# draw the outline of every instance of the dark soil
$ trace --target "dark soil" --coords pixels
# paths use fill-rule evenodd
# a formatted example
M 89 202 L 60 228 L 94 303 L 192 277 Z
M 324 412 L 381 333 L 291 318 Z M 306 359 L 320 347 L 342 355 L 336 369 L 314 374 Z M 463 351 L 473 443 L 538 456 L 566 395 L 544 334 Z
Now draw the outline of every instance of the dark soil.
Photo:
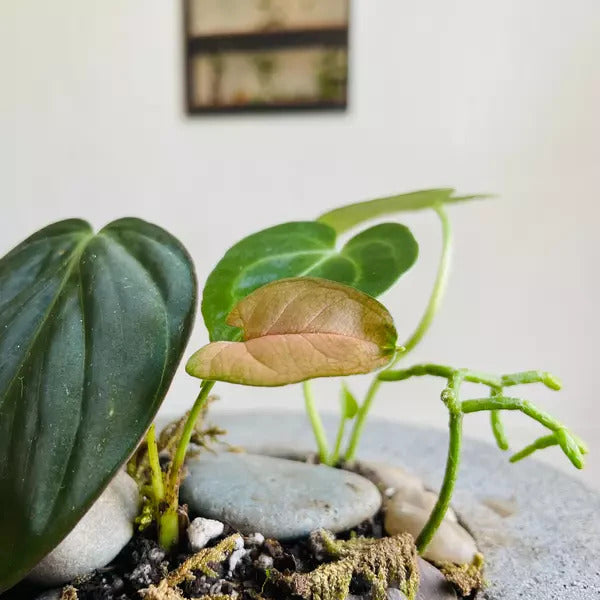
M 290 597 L 288 591 L 266 581 L 266 569 L 273 567 L 283 573 L 311 571 L 323 562 L 314 551 L 308 538 L 282 543 L 269 538 L 260 544 L 252 543 L 252 538 L 245 537 L 245 548 L 250 551 L 240 561 L 232 574 L 227 573 L 227 564 L 211 565 L 218 574 L 214 579 L 196 571 L 197 578 L 178 586 L 189 599 L 206 595 L 238 593 L 238 600 L 256 600 L 259 594 L 274 600 L 283 600 Z M 79 600 L 141 600 L 138 591 L 152 584 L 156 584 L 192 554 L 186 547 L 168 557 L 154 540 L 156 536 L 151 530 L 144 534 L 138 532 L 111 564 L 83 579 L 71 583 L 77 590 Z M 381 513 L 352 530 L 338 535 L 339 539 L 348 539 L 352 534 L 378 538 L 383 536 L 383 518 Z M 0 600 L 33 600 L 44 591 L 23 582 L 2 596 Z M 356 579 L 351 583 L 351 593 L 361 595 L 370 592 L 369 582 Z M 223 535 L 211 541 L 208 546 L 213 546 L 235 531 L 226 526 Z M 184 532 L 181 539 L 188 541 Z

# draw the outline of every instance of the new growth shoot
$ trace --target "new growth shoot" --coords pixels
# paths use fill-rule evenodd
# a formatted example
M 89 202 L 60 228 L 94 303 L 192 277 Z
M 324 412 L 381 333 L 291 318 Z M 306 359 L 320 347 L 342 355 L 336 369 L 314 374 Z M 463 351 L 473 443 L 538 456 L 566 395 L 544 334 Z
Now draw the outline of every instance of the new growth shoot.
M 416 541 L 419 552 L 424 552 L 442 521 L 448 509 L 456 481 L 460 464 L 464 415 L 482 411 L 490 411 L 492 428 L 499 447 L 505 451 L 508 447 L 500 415 L 501 410 L 519 410 L 549 430 L 550 434 L 540 438 L 510 458 L 511 462 L 516 462 L 528 456 L 537 450 L 551 446 L 559 446 L 575 467 L 580 469 L 584 466 L 583 455 L 587 453 L 586 445 L 562 424 L 527 400 L 505 395 L 505 388 L 526 384 L 541 383 L 552 390 L 559 390 L 561 386 L 560 381 L 549 373 L 541 371 L 527 371 L 497 376 L 467 369 L 458 369 L 447 366 L 434 364 L 421 364 L 407 369 L 382 371 L 378 376 L 378 380 L 383 382 L 402 381 L 412 377 L 429 375 L 446 379 L 446 386 L 440 395 L 449 412 L 450 440 L 445 475 L 438 500 L 424 528 Z M 465 381 L 483 385 L 488 388 L 489 397 L 461 400 L 461 384 Z

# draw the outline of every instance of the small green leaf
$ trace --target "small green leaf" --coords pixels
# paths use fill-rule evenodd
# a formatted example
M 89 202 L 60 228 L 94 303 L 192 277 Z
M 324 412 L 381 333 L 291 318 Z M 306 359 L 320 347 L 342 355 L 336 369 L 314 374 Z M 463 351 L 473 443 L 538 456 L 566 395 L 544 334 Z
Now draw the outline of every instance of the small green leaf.
M 378 296 L 392 286 L 395 281 L 414 264 L 418 254 L 418 245 L 408 228 L 400 224 L 386 223 L 374 226 L 360 233 L 346 243 L 340 250 L 336 250 L 336 232 L 326 224 L 308 221 L 287 223 L 266 229 L 245 238 L 233 246 L 224 256 L 209 276 L 203 294 L 202 311 L 211 341 L 239 339 L 239 331 L 226 324 L 226 318 L 237 302 L 266 283 L 284 278 L 304 276 L 324 278 L 351 286 L 372 296 Z
M 227 319 L 228 324 L 241 328 L 244 342 L 219 341 L 211 343 L 192 355 L 186 367 L 187 373 L 205 380 L 217 380 L 256 386 L 276 386 L 299 382 L 318 377 L 339 376 L 369 372 L 388 364 L 394 354 L 397 335 L 391 316 L 385 307 L 369 296 L 351 287 L 323 279 L 302 277 L 275 281 L 258 289 L 239 302 Z
M 319 217 L 318 221 L 332 227 L 339 234 L 344 232 L 366 221 L 400 212 L 421 210 L 432 207 L 437 204 L 449 204 L 472 200 L 488 198 L 488 195 L 453 196 L 455 190 L 451 188 L 443 188 L 418 191 L 350 204 L 328 212 Z
M 162 229 L 138 219 L 123 219 L 110 224 L 95 235 L 86 222 L 73 219 L 56 223 L 36 233 L 0 259 L 0 592 L 17 582 L 72 529 L 135 448 L 153 418 L 167 390 L 186 343 L 193 320 L 196 296 L 195 277 L 189 256 L 178 241 Z
M 350 420 L 354 418 L 357 413 L 359 408 L 358 403 L 356 399 L 344 381 L 342 384 L 340 400 L 341 406 L 341 418 Z

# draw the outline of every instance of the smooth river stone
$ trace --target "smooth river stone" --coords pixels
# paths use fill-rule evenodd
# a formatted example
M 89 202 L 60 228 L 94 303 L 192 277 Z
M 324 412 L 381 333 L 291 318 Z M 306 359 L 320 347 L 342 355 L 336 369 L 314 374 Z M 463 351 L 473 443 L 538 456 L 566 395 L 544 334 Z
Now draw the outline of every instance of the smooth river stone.
M 77 577 L 84 576 L 112 561 L 133 536 L 134 530 L 134 520 L 137 514 L 139 505 L 139 494 L 136 482 L 126 472 L 120 471 L 66 538 L 37 565 L 29 574 L 27 578 L 31 581 L 49 586 L 68 582 Z
M 181 488 L 181 500 L 188 504 L 192 514 L 225 522 L 244 534 L 259 532 L 266 537 L 284 540 L 305 536 L 315 529 L 324 528 L 335 533 L 352 528 L 376 514 L 381 506 L 381 496 L 375 485 L 360 475 L 322 465 L 314 465 L 267 456 L 233 453 L 221 453 L 216 455 L 204 454 L 187 462 L 189 473 Z

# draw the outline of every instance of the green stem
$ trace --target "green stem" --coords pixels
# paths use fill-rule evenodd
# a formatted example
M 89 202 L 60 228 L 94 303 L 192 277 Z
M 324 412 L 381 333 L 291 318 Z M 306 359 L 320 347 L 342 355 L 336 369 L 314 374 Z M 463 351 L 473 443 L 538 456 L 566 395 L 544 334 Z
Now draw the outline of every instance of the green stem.
M 449 379 L 456 370 L 448 366 L 433 364 L 419 364 L 406 369 L 394 370 L 387 369 L 378 374 L 378 379 L 381 381 L 400 381 L 414 377 L 424 376 L 428 375 L 441 377 L 447 379 Z M 467 378 L 465 374 L 465 379 Z
M 509 445 L 508 440 L 505 433 L 504 427 L 500 413 L 497 409 L 490 412 L 490 422 L 493 434 L 499 449 L 505 451 L 509 449 Z
M 189 444 L 197 421 L 207 401 L 209 393 L 215 385 L 215 381 L 203 381 L 201 385 L 200 391 L 188 416 L 175 452 L 171 466 L 169 470 L 168 494 L 170 505 L 177 501 L 180 475 L 185 460 L 187 449 Z
M 482 398 L 463 401 L 461 405 L 462 412 L 466 414 L 487 410 L 517 410 L 522 412 L 552 431 L 556 431 L 565 428 L 563 424 L 548 414 L 540 410 L 532 403 L 526 400 L 502 396 L 495 396 L 488 398 Z
M 511 463 L 517 462 L 527 457 L 535 452 L 535 451 L 553 446 L 558 445 L 558 441 L 555 433 L 539 438 L 532 443 L 516 453 L 509 459 Z
M 452 240 L 452 232 L 450 223 L 446 212 L 442 205 L 440 204 L 433 207 L 440 219 L 442 228 L 442 251 L 435 282 L 430 298 L 425 311 L 417 327 L 411 336 L 403 345 L 405 349 L 402 354 L 397 355 L 390 367 L 394 365 L 398 360 L 412 350 L 421 340 L 429 328 L 440 306 L 447 284 L 450 269 Z
M 487 410 L 519 410 L 554 433 L 555 438 L 565 454 L 576 468 L 582 469 L 584 465 L 583 456 L 587 450 L 584 444 L 572 435 L 563 424 L 538 408 L 530 402 L 522 399 L 499 396 L 495 396 L 488 398 L 483 398 L 464 401 L 461 406 L 462 410 L 465 414 Z
M 501 379 L 501 387 L 507 387 L 515 385 L 535 383 L 542 383 L 548 388 L 556 391 L 561 389 L 562 385 L 560 380 L 549 372 L 543 371 L 525 371 L 511 374 L 503 375 Z
M 451 379 L 448 386 L 442 394 L 442 398 L 449 410 L 449 446 L 443 484 L 438 499 L 428 520 L 416 541 L 417 550 L 422 556 L 443 520 L 447 512 L 456 482 L 460 463 L 460 456 L 462 444 L 462 422 L 463 418 L 458 397 L 461 380 L 461 373 L 456 373 Z
M 375 396 L 382 382 L 376 377 L 372 382 L 368 390 L 364 401 L 358 410 L 349 442 L 345 455 L 345 461 L 349 461 L 353 460 L 356 453 L 357 447 L 366 423 L 366 419 L 369 412 Z
M 442 250 L 435 281 L 426 309 L 415 331 L 403 345 L 403 351 L 398 353 L 384 372 L 389 371 L 399 360 L 416 347 L 429 328 L 440 306 L 447 284 L 451 262 L 452 230 L 447 214 L 441 203 L 433 207 L 440 219 L 442 230 Z M 361 437 L 375 396 L 380 386 L 380 378 L 375 378 L 368 389 L 366 397 L 358 411 L 344 459 L 348 461 L 354 458 Z
M 159 545 L 165 550 L 169 551 L 179 542 L 179 516 L 177 511 L 177 507 L 173 507 L 169 506 L 165 512 L 161 516 L 158 523 L 158 537 Z
M 151 472 L 151 482 L 153 498 L 155 506 L 156 514 L 158 514 L 159 506 L 164 499 L 165 495 L 164 490 L 163 476 L 160 465 L 156 441 L 155 426 L 153 422 L 148 431 L 146 437 L 148 456 Z
M 164 549 L 169 550 L 178 542 L 179 537 L 178 494 L 181 481 L 181 473 L 190 441 L 197 421 L 207 401 L 209 394 L 215 383 L 214 381 L 203 381 L 197 398 L 187 418 L 168 473 L 166 496 L 167 508 L 161 516 L 158 523 L 159 535 L 159 543 Z
M 317 410 L 311 384 L 310 381 L 303 381 L 303 392 L 305 400 L 305 407 L 310 420 L 318 448 L 320 461 L 324 464 L 328 464 L 329 450 L 325 431 L 321 419 Z
M 334 449 L 328 462 L 328 464 L 335 466 L 339 460 L 340 452 L 345 430 L 346 423 L 347 419 L 343 415 L 340 420 L 340 422 L 336 438 L 335 443 Z

